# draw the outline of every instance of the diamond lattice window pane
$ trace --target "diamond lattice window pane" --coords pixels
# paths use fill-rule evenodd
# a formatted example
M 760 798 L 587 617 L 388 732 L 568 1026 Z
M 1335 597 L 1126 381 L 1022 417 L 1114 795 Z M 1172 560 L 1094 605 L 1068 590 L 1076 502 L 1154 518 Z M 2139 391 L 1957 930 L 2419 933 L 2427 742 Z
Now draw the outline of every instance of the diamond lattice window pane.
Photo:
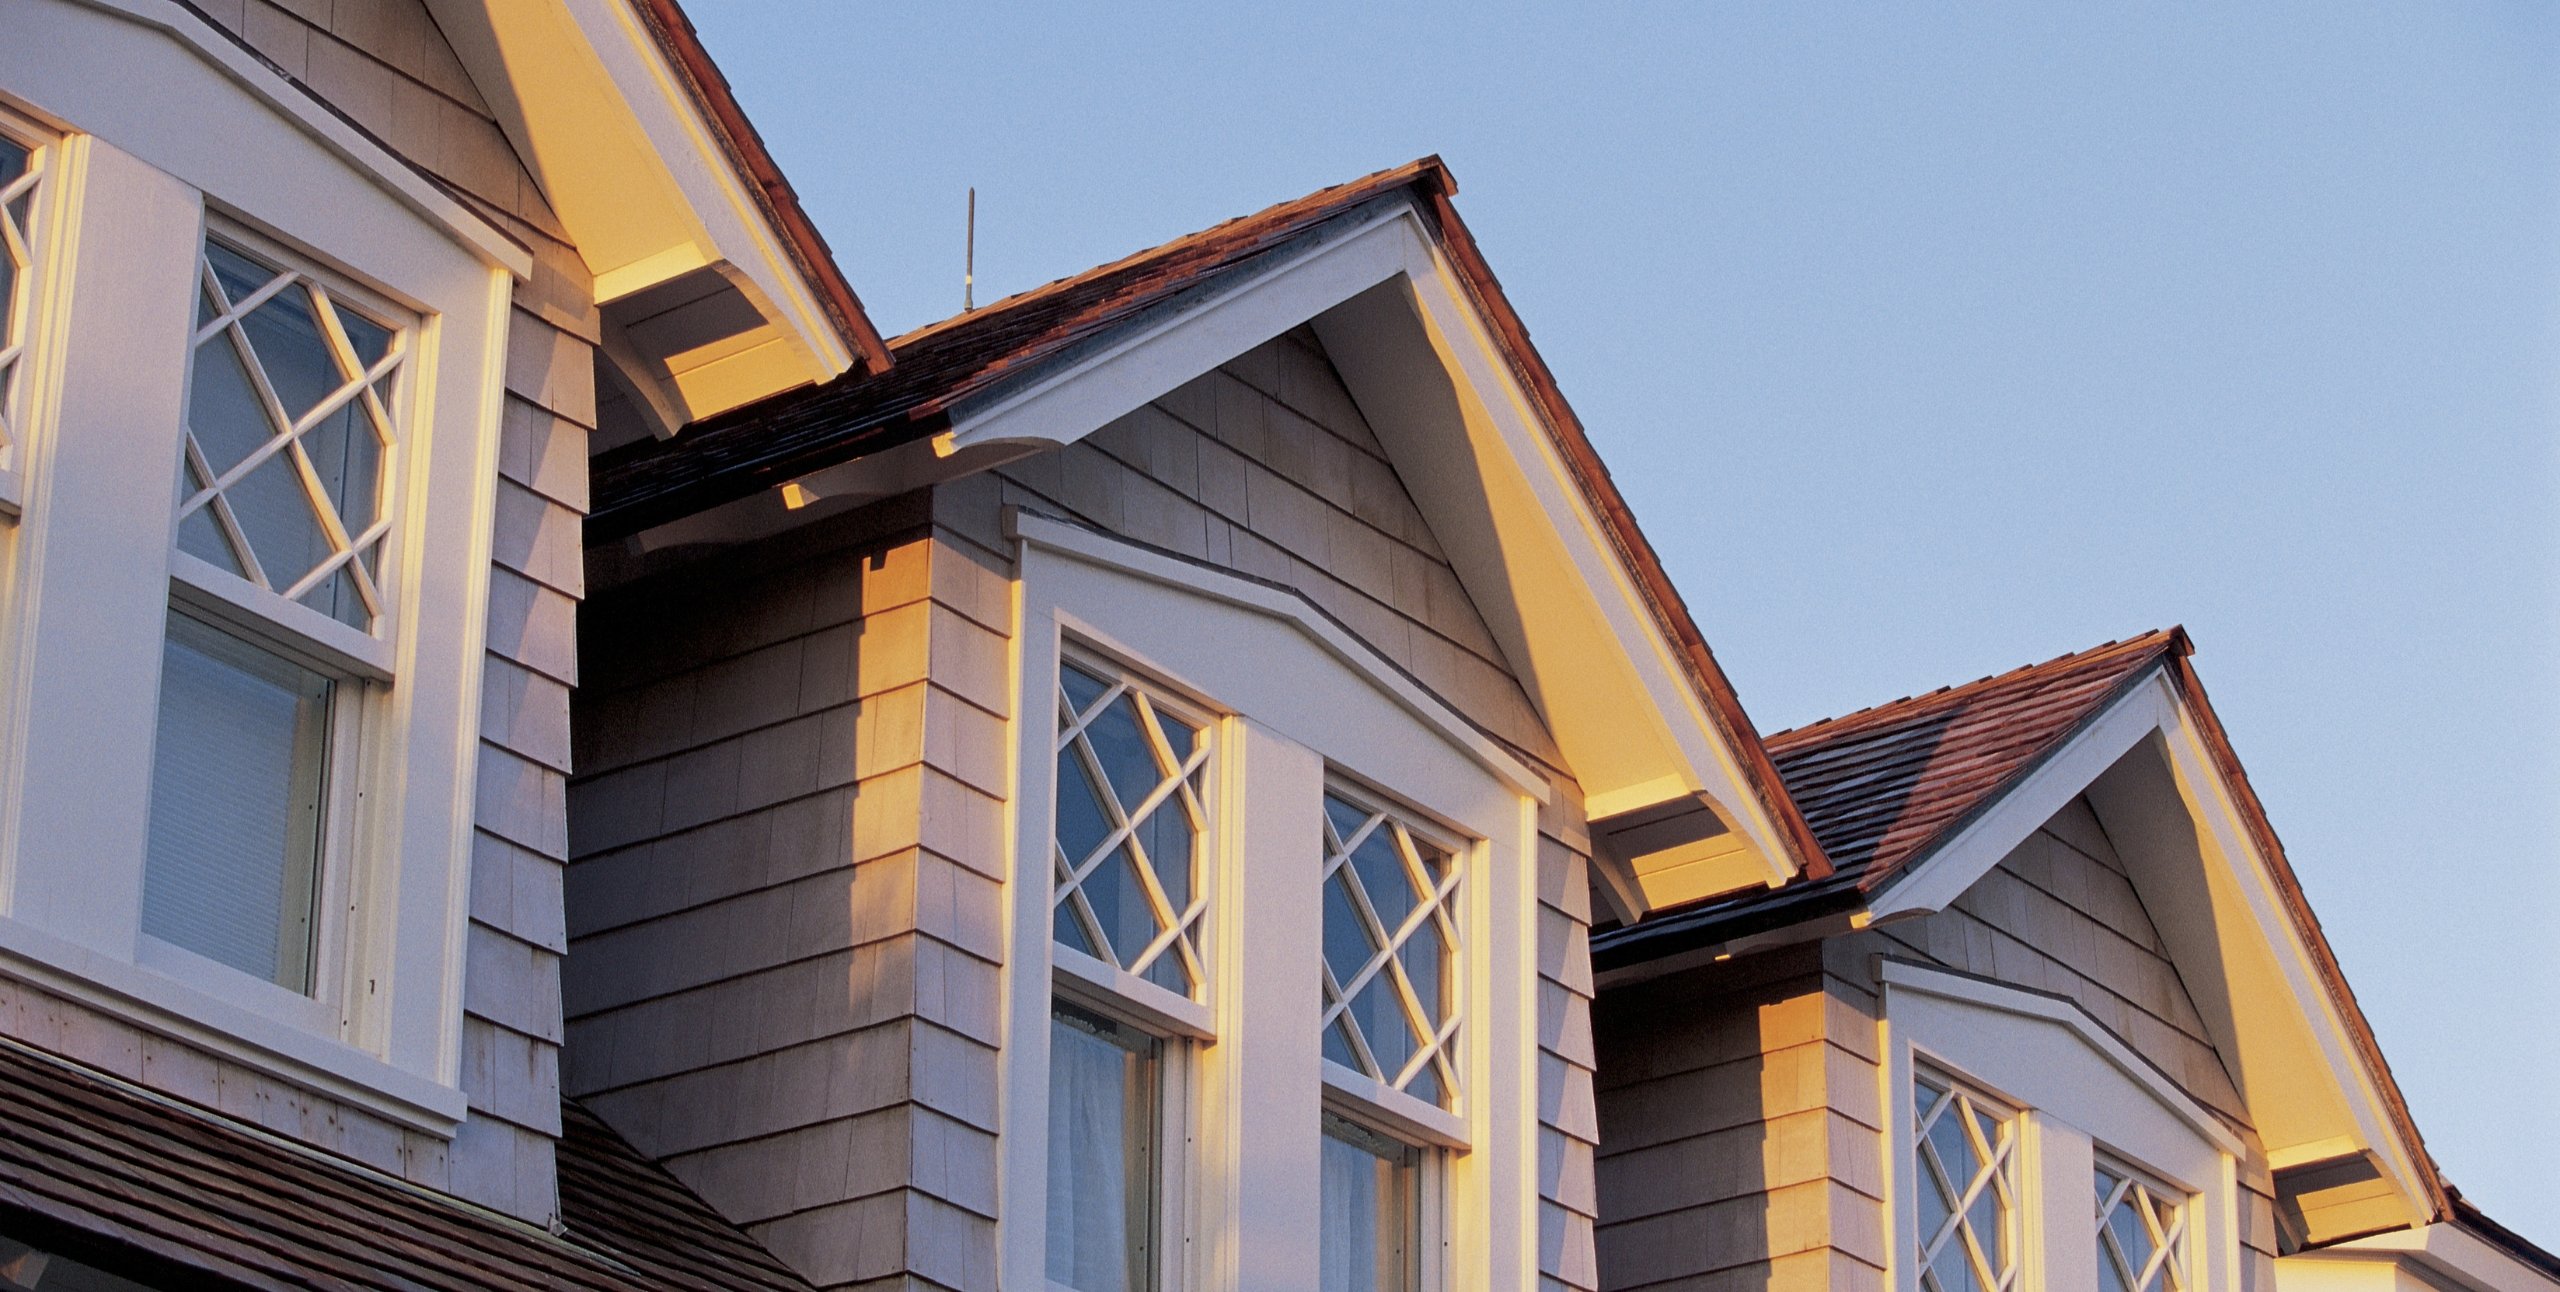
M 1060 669 L 1057 698 L 1059 719 L 1053 826 L 1058 871 L 1053 898 L 1060 912 L 1088 911 L 1100 938 L 1086 937 L 1083 925 L 1063 918 L 1056 922 L 1057 942 L 1114 964 L 1165 990 L 1192 997 L 1201 989 L 1198 939 L 1206 904 L 1199 873 L 1209 821 L 1202 790 L 1209 751 L 1203 728 L 1168 711 L 1162 701 L 1130 679 L 1071 662 Z
M 1327 793 L 1324 804 L 1325 837 L 1323 1031 L 1327 1058 L 1436 1106 L 1453 1106 L 1456 1090 L 1453 1065 L 1457 1015 L 1453 993 L 1457 875 L 1446 850 L 1420 837 L 1413 824 L 1342 793 Z
M 193 360 L 182 473 L 178 547 L 360 630 L 372 630 L 383 606 L 378 584 L 385 476 L 398 441 L 386 398 L 403 360 L 402 333 L 349 309 L 327 286 L 295 270 L 275 268 L 225 243 L 209 240 L 204 247 L 202 309 Z
M 1910 1163 L 1916 1182 L 1916 1250 L 1923 1288 L 1940 1292 L 2005 1292 L 2016 1285 L 2016 1119 L 1954 1083 L 1922 1076 L 1914 1081 L 1915 1128 Z
M 2175 1193 L 2155 1186 L 2130 1171 L 2101 1165 L 2095 1172 L 2097 1203 L 2096 1244 L 2101 1287 L 2129 1292 L 2181 1292 L 2186 1286 L 2184 1274 L 2184 1209 Z

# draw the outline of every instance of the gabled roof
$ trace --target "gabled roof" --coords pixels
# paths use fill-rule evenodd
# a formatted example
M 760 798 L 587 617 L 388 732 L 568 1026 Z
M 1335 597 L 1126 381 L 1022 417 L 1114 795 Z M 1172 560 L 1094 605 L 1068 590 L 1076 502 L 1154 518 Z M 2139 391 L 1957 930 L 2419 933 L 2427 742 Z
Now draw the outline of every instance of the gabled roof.
M 805 1292 L 807 1285 L 576 1107 L 565 1109 L 560 1185 L 565 1236 L 467 1204 L 11 1042 L 0 1042 L 0 1207 L 109 1243 L 153 1263 L 258 1288 L 367 1287 L 618 1292 L 627 1289 L 696 1289 L 708 1292 Z
M 1436 159 L 1426 159 L 1309 194 L 909 332 L 888 343 L 892 362 L 883 374 L 857 374 L 777 396 L 698 423 L 670 441 L 641 442 L 597 456 L 593 469 L 588 542 L 606 541 L 768 489 L 809 473 L 932 435 L 950 425 L 952 407 L 1182 295 L 1213 287 L 1290 243 L 1295 236 L 1384 194 L 1446 177 Z
M 2190 649 L 2182 632 L 2174 627 L 1771 735 L 1765 739 L 1781 775 L 1839 874 L 1871 892 L 1910 862 L 1925 855 L 1977 810 L 2029 771 L 2154 664 Z
M 2183 657 L 2192 648 L 2182 629 L 2172 627 L 1773 734 L 1764 743 L 1793 800 L 1835 869 L 1829 877 L 1804 877 L 1777 888 L 1676 911 L 1594 936 L 1595 961 L 1601 967 L 1640 960 L 1858 907 L 1869 894 L 1931 852 L 2023 778 L 2164 659 Z
M 912 332 L 891 342 L 892 365 L 885 374 L 855 375 L 768 399 L 707 420 L 669 441 L 633 444 L 598 456 L 594 466 L 588 540 L 611 541 L 765 491 L 818 471 L 929 437 L 952 426 L 955 410 L 1011 388 L 1011 382 L 1070 362 L 1131 325 L 1184 308 L 1366 210 L 1392 202 L 1411 205 L 1426 226 L 1547 432 L 1549 440 L 1708 716 L 1796 873 L 1827 876 L 1831 866 L 1796 812 L 1732 687 L 1452 204 L 1456 181 L 1436 156 L 1425 158 L 1298 198 Z

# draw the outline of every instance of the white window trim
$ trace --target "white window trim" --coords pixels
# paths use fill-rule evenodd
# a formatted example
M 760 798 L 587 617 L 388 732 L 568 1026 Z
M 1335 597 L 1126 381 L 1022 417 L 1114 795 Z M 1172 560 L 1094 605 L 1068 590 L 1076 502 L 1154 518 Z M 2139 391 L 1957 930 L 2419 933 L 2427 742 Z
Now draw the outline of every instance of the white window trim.
M 52 254 L 61 240 L 53 236 L 63 186 L 55 177 L 62 151 L 59 132 L 0 103 L 0 134 L 28 149 L 36 187 L 25 234 L 31 261 L 17 283 L 26 300 L 13 386 L 0 386 L 0 418 L 6 418 L 7 440 L 0 443 L 0 525 L 16 521 L 22 507 L 28 422 L 35 420 L 42 368 L 49 356 L 45 342 L 54 332 L 50 315 L 54 305 L 47 288 L 57 277 Z M 0 341 L 6 340 L 10 300 L 0 298 Z
M 1016 874 L 1044 880 L 1013 884 L 1006 977 L 1007 1036 L 1024 1039 L 1045 1026 L 1054 983 L 1047 860 L 1056 666 L 1069 638 L 1236 715 L 1219 722 L 1210 1005 L 1218 1043 L 1177 1048 L 1191 1055 L 1190 1179 L 1168 1208 L 1165 1254 L 1182 1262 L 1173 1286 L 1315 1287 L 1321 1114 L 1329 1098 L 1317 1027 L 1320 856 L 1311 845 L 1329 765 L 1477 837 L 1462 914 L 1478 946 L 1461 961 L 1472 1036 L 1463 1049 L 1464 1153 L 1437 1150 L 1438 1237 L 1428 1253 L 1436 1287 L 1528 1289 L 1536 1286 L 1534 848 L 1544 781 L 1331 621 L 1291 594 L 1049 518 L 1022 513 L 1008 519 L 1020 550 L 1021 630 L 1016 634 Z M 1046 1140 L 1046 1046 L 1009 1043 L 1000 1086 L 1009 1133 L 1002 1147 L 1000 1285 L 1016 1292 L 1044 1288 Z M 1234 937 L 1246 922 L 1309 929 L 1304 939 Z
M 1880 962 L 1884 1001 L 1887 1262 L 1889 1285 L 1899 1292 L 1918 1292 L 1920 1275 L 1911 1252 L 1917 1221 L 1909 1152 L 1913 1132 L 1912 1085 L 1916 1068 L 1934 1069 L 2021 1110 L 2021 1288 L 2043 1292 L 2093 1292 L 2096 1288 L 2092 1171 L 2100 1153 L 2188 1195 L 2191 1287 L 2202 1292 L 2233 1292 L 2241 1286 L 2238 1169 L 2247 1149 L 2243 1140 L 2068 999 L 1889 957 Z
M 222 41 L 196 39 L 202 20 L 161 1 L 30 0 L 15 41 L 0 42 L 0 81 L 61 133 L 49 198 L 58 231 L 43 367 L 33 371 L 23 521 L 8 531 L 0 610 L 0 969 L 250 1068 L 430 1134 L 453 1135 L 468 1109 L 461 1091 L 461 997 L 501 401 L 513 278 L 530 267 L 519 249 L 439 194 L 407 167 L 348 129 Z M 206 985 L 165 948 L 148 948 L 138 926 L 156 697 L 161 634 L 174 599 L 224 618 L 223 598 L 190 579 L 171 542 L 167 477 L 176 467 L 197 269 L 208 207 L 415 316 L 400 471 L 384 503 L 400 518 L 383 556 L 395 606 L 380 642 L 302 642 L 319 664 L 394 684 L 362 686 L 366 738 L 342 770 L 364 803 L 345 851 L 355 870 L 325 902 L 343 917 L 342 1004 L 318 1031 L 304 1003 Z M 144 104 L 120 89 L 139 77 L 163 88 Z M 82 616 L 44 612 L 77 602 Z

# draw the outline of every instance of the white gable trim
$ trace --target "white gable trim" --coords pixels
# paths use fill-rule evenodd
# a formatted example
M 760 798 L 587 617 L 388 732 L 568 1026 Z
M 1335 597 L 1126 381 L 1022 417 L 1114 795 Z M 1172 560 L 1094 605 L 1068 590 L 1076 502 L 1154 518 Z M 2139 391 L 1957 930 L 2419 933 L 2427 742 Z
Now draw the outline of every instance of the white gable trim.
M 1015 510 L 1008 512 L 1008 535 L 1028 545 L 1264 615 L 1289 625 L 1467 755 L 1508 788 L 1544 804 L 1552 797 L 1548 781 L 1301 597 L 1288 591 L 1170 556 L 1118 538 L 1037 513 Z
M 954 451 L 994 442 L 1054 447 L 1072 443 L 1244 352 L 1398 274 L 1421 277 L 1433 272 L 1426 237 L 1412 208 L 1400 204 L 1348 230 L 1330 234 L 1276 262 L 1274 266 L 1208 300 L 1174 309 L 1056 372 L 978 403 L 965 403 L 954 410 L 951 434 Z
M 187 49 L 349 163 L 387 193 L 520 281 L 530 280 L 534 263 L 526 248 L 220 32 L 176 0 L 54 0 L 92 9 L 162 34 Z M 21 29 L 7 43 L 31 60 L 23 67 L 0 51 L 7 86 L 37 94 L 40 82 L 61 80 L 92 85 L 115 84 L 119 63 L 113 47 L 92 42 L 57 43 Z M 154 100 L 134 99 L 128 112 L 116 121 L 67 121 L 73 130 L 112 135 L 120 147 L 156 162 L 161 160 L 151 141 L 169 136 L 172 123 Z
M 2270 955 L 2282 992 L 2304 1024 L 2319 1067 L 2334 1076 L 2358 1143 L 2376 1153 L 2396 1187 L 2423 1213 L 2433 1195 L 2431 1169 L 2413 1152 L 2376 1073 L 2364 1062 L 2348 1019 L 2332 999 L 2303 931 L 2296 926 L 2276 885 L 2271 861 L 2258 850 L 2236 795 L 2219 770 L 2195 718 L 2164 665 L 2126 693 L 1983 815 L 1877 895 L 1867 912 L 1870 923 L 1944 910 L 2073 797 L 2088 790 L 2127 753 L 2148 740 L 2161 752 L 2180 805 L 2194 823 L 2206 867 L 2220 867 L 2233 883 L 2229 895 L 2205 892 L 2194 899 L 2209 905 L 2202 915 L 2218 948 L 2229 949 L 2235 936 L 2254 935 Z M 2176 950 L 2175 912 L 2161 915 L 2163 936 Z M 2231 1044 L 2233 1038 L 2216 1031 L 2217 1044 Z
M 2181 1121 L 2224 1152 L 2245 1157 L 2246 1143 L 2218 1118 L 2187 1095 L 2100 1024 L 2076 1002 L 2053 995 L 1893 958 L 1880 961 L 1880 978 L 1889 990 L 1925 995 L 2059 1026 L 2101 1057 Z
M 1971 821 L 1908 868 L 1869 904 L 1871 920 L 1945 910 L 2134 746 L 2168 724 L 2174 703 L 2159 665 L 2154 665 L 2145 681 L 2118 700 Z
M 1674 641 L 1664 632 L 1563 460 L 1535 406 L 1419 211 L 1407 201 L 1389 201 L 1371 215 L 1320 236 L 1210 297 L 1189 301 L 1015 388 L 955 409 L 950 445 L 1054 449 L 1074 442 L 1293 327 L 1314 321 L 1354 397 L 1382 432 L 1409 423 L 1437 451 L 1451 455 L 1449 469 L 1406 474 L 1426 519 L 1437 527 L 1503 650 L 1557 740 L 1595 818 L 1704 794 L 1749 847 L 1745 882 L 1783 883 L 1798 867 L 1790 837 L 1753 790 L 1752 772 L 1722 734 Z

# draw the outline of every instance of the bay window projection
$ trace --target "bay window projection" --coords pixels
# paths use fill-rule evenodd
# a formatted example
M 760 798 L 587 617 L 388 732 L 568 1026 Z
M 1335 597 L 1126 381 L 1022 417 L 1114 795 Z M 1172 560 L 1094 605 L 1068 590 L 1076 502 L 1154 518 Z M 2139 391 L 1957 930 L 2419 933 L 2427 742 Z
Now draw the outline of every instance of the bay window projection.
M 1914 1079 L 1914 1135 L 1911 1153 L 1917 1203 L 1916 1251 L 1919 1286 L 1926 1292 L 2005 1292 L 2018 1284 L 2018 1117 L 1949 1079 L 1921 1072 Z
M 2101 1158 L 2094 1170 L 2098 1285 L 2105 1292 L 2182 1292 L 2189 1287 L 2186 1274 L 2186 1210 L 2178 1193 L 2152 1184 L 2133 1171 Z
M 397 436 L 394 387 L 405 358 L 404 333 L 352 307 L 316 276 L 208 237 L 199 267 L 197 321 L 178 473 L 176 539 L 180 595 L 168 621 L 159 702 L 141 925 L 147 935 L 307 996 L 315 992 L 319 899 L 332 825 L 332 784 L 351 759 L 359 679 L 315 667 L 348 637 L 375 648 L 387 615 L 380 554 L 392 521 L 384 504 Z
M 1328 790 L 1324 803 L 1322 1046 L 1326 1059 L 1438 1108 L 1453 1107 L 1457 1090 L 1454 1059 L 1458 1014 L 1454 1007 L 1452 963 L 1459 942 L 1454 907 L 1460 879 L 1453 850 L 1384 808 L 1371 806 L 1351 790 Z

